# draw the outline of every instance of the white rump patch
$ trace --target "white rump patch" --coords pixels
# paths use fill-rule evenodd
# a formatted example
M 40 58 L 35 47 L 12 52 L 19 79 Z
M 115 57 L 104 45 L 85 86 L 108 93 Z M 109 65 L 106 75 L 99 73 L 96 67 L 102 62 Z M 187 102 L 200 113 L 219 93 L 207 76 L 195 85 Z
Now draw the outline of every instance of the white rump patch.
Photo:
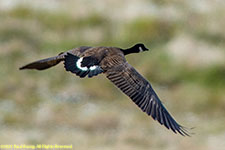
M 80 58 L 79 58 L 76 64 L 78 68 L 82 70 L 83 71 L 87 71 L 89 69 L 86 67 L 81 67 L 81 63 L 83 59 L 83 57 L 82 57 Z
M 90 67 L 91 68 L 85 67 L 81 67 L 81 62 L 82 64 L 83 57 L 79 58 L 76 64 L 79 69 L 83 71 L 86 71 L 90 69 L 91 71 L 96 69 L 98 66 L 95 65 Z
M 95 70 L 97 67 L 95 64 L 94 66 L 92 66 L 88 69 L 92 70 Z
M 139 52 L 143 52 L 143 50 L 141 46 L 139 48 Z

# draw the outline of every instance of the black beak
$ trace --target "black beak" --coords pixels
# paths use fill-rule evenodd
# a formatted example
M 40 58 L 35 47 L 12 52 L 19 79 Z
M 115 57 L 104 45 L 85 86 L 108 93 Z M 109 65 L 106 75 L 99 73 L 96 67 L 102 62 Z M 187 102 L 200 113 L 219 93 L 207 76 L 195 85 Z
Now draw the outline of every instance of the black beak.
M 144 51 L 149 51 L 149 49 L 145 47 Z

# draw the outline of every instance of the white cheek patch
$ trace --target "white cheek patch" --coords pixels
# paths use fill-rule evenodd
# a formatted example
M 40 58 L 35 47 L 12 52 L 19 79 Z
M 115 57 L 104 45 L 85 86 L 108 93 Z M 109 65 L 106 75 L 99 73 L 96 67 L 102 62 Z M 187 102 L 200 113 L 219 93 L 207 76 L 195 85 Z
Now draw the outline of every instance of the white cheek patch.
M 83 71 L 87 71 L 89 69 L 86 67 L 81 67 L 81 63 L 83 59 L 83 57 L 81 57 L 81 59 L 80 57 L 76 63 L 77 67 Z
M 143 52 L 143 51 L 142 47 L 139 47 L 139 52 Z

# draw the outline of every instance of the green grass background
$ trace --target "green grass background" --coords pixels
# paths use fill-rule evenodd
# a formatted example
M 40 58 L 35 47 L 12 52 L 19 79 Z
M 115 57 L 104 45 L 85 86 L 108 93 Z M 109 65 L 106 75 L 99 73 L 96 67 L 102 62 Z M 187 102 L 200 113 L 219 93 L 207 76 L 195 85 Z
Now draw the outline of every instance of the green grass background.
M 225 44 L 224 18 L 225 18 L 224 1 L 220 0 L 216 3 L 209 1 L 167 0 L 115 1 L 111 0 L 105 1 L 61 1 L 53 0 L 48 2 L 35 0 L 14 1 L 0 0 L 0 7 L 0 144 L 73 144 L 73 149 L 86 150 L 114 150 L 118 149 L 125 150 L 143 149 L 166 150 L 190 150 L 222 150 L 225 146 Z M 144 53 L 127 56 L 127 60 L 147 79 L 148 79 L 171 114 L 175 117 L 178 122 L 187 127 L 196 127 L 191 132 L 195 133 L 191 138 L 174 134 L 146 115 L 134 105 L 132 101 L 117 89 L 102 75 L 89 79 L 80 79 L 72 74 L 65 71 L 62 64 L 45 71 L 18 71 L 19 67 L 32 61 L 56 55 L 61 52 L 80 46 L 113 46 L 127 48 L 139 42 L 143 43 L 151 50 Z

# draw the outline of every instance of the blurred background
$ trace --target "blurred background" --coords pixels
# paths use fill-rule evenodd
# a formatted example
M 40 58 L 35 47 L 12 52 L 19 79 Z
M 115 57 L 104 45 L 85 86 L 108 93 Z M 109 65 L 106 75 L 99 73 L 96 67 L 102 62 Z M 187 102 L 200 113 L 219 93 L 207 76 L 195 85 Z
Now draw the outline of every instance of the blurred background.
M 188 0 L 128 0 L 122 1 L 108 0 L 104 1 L 96 0 L 69 0 L 65 1 L 57 0 L 0 0 L 0 140 L 0 144 L 73 144 L 73 149 L 86 150 L 142 150 L 147 149 L 164 150 L 222 150 L 225 146 L 225 44 L 225 0 L 206 0 L 202 1 Z M 144 53 L 127 56 L 128 61 L 150 82 L 169 111 L 179 123 L 187 127 L 196 127 L 191 132 L 196 133 L 191 137 L 183 137 L 168 130 L 142 112 L 130 99 L 123 94 L 103 75 L 90 79 L 81 79 L 65 71 L 62 64 L 45 71 L 19 71 L 18 68 L 25 64 L 38 59 L 46 58 L 79 46 L 112 46 L 127 48 L 139 42 L 143 43 L 151 50 Z

